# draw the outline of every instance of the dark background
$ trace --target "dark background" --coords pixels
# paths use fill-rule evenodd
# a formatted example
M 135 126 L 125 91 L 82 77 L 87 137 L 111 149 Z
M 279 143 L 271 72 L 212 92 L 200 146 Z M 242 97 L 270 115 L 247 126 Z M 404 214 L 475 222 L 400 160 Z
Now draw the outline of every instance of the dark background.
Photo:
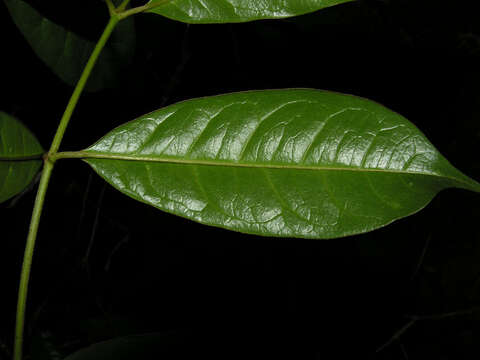
M 480 266 L 479 195 L 455 189 L 442 192 L 418 214 L 371 233 L 334 240 L 277 239 L 243 235 L 201 225 L 161 212 L 116 192 L 79 160 L 64 160 L 57 164 L 47 196 L 34 259 L 28 306 L 26 353 L 36 359 L 58 359 L 84 346 L 117 336 L 155 331 L 165 334 L 163 359 L 207 356 L 211 358 L 296 359 L 479 359 L 480 350 Z M 116 88 L 83 95 L 61 147 L 64 151 L 85 148 L 119 124 L 170 103 L 195 97 L 242 90 L 299 87 L 319 88 L 353 94 L 376 100 L 413 121 L 454 165 L 475 179 L 480 179 L 478 155 L 480 96 L 480 21 L 469 1 L 381 0 L 349 3 L 293 19 L 222 25 L 183 25 L 152 14 L 135 16 L 137 37 L 134 61 L 126 67 Z M 3 1 L 0 6 L 2 28 L 0 109 L 21 119 L 47 149 L 72 89 L 61 82 L 33 52 L 10 19 Z M 8 358 L 13 337 L 17 284 L 35 191 L 0 206 L 0 300 L 0 358 Z M 52 2 L 31 1 L 38 10 L 66 28 L 93 40 L 99 36 L 108 16 L 100 0 Z M 392 342 L 388 343 L 414 316 L 425 316 Z

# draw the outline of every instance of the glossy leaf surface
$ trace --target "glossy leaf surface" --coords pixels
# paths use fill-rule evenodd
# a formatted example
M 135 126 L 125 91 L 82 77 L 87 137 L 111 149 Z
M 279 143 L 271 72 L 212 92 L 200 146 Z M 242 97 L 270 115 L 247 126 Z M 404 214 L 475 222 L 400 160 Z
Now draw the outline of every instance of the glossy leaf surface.
M 90 55 L 94 49 L 95 43 L 81 37 L 44 17 L 34 8 L 22 0 L 4 0 L 14 22 L 38 57 L 61 79 L 69 85 L 74 86 L 78 80 Z M 86 90 L 95 91 L 108 87 L 114 86 L 117 81 L 121 71 L 133 56 L 135 44 L 135 37 L 133 17 L 120 22 L 113 33 L 108 45 L 102 52 L 88 81 Z
M 289 89 L 236 93 L 181 102 L 148 114 L 115 129 L 87 150 L 89 164 L 112 185 L 129 196 L 163 210 L 207 224 L 247 233 L 272 236 L 316 238 L 332 238 L 369 231 L 416 212 L 422 208 L 443 188 L 456 187 L 479 191 L 480 185 L 458 171 L 440 154 L 417 128 L 403 117 L 378 104 L 362 98 L 323 91 L 304 89 Z
M 37 157 L 41 157 L 43 150 L 37 139 L 34 136 L 24 125 L 14 118 L 3 112 L 0 112 L 0 203 L 5 201 L 19 193 L 27 187 L 41 167 L 42 162 L 41 159 L 31 160 L 25 160 Z
M 169 350 L 175 345 L 177 353 L 179 349 L 175 344 L 176 339 L 172 336 L 159 333 L 149 333 L 151 334 L 134 335 L 117 338 L 94 344 L 78 351 L 71 355 L 67 356 L 64 360 L 129 360 L 133 359 L 140 360 L 160 359 L 167 355 Z
M 149 11 L 162 15 L 171 19 L 188 23 L 220 23 L 243 22 L 264 19 L 272 19 L 296 16 L 312 12 L 328 7 L 352 1 L 354 0 L 247 0 L 176 0 L 165 3 L 153 8 Z M 151 0 L 149 4 L 153 4 L 158 0 Z

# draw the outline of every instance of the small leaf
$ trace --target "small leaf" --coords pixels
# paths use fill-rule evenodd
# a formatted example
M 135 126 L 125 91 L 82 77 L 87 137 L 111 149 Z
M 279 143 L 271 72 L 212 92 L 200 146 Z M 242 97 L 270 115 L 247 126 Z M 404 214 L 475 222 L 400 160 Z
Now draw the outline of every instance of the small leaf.
M 24 125 L 14 118 L 3 112 L 0 112 L 0 203 L 5 201 L 19 193 L 27 187 L 41 167 L 43 150 L 37 139 L 34 136 Z
M 459 172 L 442 156 L 416 127 L 403 117 L 374 102 L 362 98 L 324 91 L 303 89 L 246 92 L 196 99 L 178 103 L 148 114 L 115 129 L 86 150 L 87 162 L 114 187 L 133 198 L 161 209 L 202 223 L 247 233 L 271 236 L 317 238 L 333 238 L 366 232 L 383 226 L 420 210 L 442 189 L 454 186 L 480 192 L 480 184 Z
M 70 86 L 74 86 L 77 82 L 89 57 L 94 49 L 95 43 L 87 40 L 64 28 L 44 17 L 30 5 L 21 0 L 4 0 L 14 22 L 36 54 L 59 78 Z M 135 43 L 135 36 L 133 18 L 129 18 L 120 22 L 113 33 L 109 43 L 100 56 L 87 84 L 86 91 L 96 91 L 106 88 L 115 86 L 121 71 L 133 58 Z
M 149 333 L 151 334 L 134 335 L 117 338 L 94 344 L 78 351 L 68 356 L 63 360 L 140 360 L 161 359 L 172 351 L 173 346 L 178 353 L 178 338 L 174 335 L 168 335 L 160 333 Z
M 352 1 L 352 0 L 260 0 L 176 0 L 163 3 L 156 7 L 151 6 L 159 0 L 150 0 L 149 4 L 152 8 L 148 11 L 162 15 L 171 19 L 188 23 L 223 23 L 244 22 L 263 19 L 274 19 L 291 17 L 313 12 L 328 7 Z

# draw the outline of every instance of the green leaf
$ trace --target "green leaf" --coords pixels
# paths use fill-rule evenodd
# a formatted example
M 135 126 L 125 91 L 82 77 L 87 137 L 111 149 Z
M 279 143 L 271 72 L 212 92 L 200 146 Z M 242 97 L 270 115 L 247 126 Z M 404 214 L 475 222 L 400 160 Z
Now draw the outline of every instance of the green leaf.
M 5 201 L 19 193 L 27 187 L 41 167 L 43 150 L 37 139 L 34 136 L 25 126 L 16 119 L 5 113 L 0 111 L 0 203 Z
M 69 85 L 74 86 L 78 80 L 90 55 L 94 49 L 95 43 L 87 40 L 64 28 L 44 17 L 34 8 L 22 0 L 4 0 L 14 22 L 36 54 L 59 78 Z M 105 88 L 114 87 L 118 81 L 121 71 L 133 58 L 135 43 L 135 36 L 133 18 L 129 18 L 120 22 L 113 33 L 108 46 L 102 52 L 87 84 L 86 91 L 97 91 Z
M 171 19 L 188 23 L 221 23 L 244 22 L 263 19 L 274 19 L 291 17 L 313 12 L 328 7 L 352 1 L 352 0 L 260 0 L 176 0 L 165 3 L 158 0 L 152 0 L 147 4 L 152 8 L 148 11 L 162 15 Z M 155 3 L 160 3 L 158 7 L 154 7 Z
M 480 192 L 480 184 L 459 172 L 442 156 L 416 127 L 403 117 L 374 102 L 362 98 L 324 91 L 303 89 L 243 92 L 191 100 L 175 104 L 151 113 L 118 127 L 85 151 L 88 163 L 114 187 L 133 198 L 161 209 L 202 223 L 247 233 L 271 236 L 317 238 L 333 238 L 366 232 L 383 226 L 420 210 L 442 189 L 454 186 Z
M 162 359 L 165 355 L 169 355 L 168 350 L 172 351 L 172 346 L 177 348 L 175 349 L 178 353 L 178 339 L 173 335 L 169 335 L 158 333 L 149 333 L 151 334 L 134 335 L 117 338 L 94 344 L 78 351 L 71 355 L 67 356 L 64 360 L 130 360 L 134 359 L 139 360 Z

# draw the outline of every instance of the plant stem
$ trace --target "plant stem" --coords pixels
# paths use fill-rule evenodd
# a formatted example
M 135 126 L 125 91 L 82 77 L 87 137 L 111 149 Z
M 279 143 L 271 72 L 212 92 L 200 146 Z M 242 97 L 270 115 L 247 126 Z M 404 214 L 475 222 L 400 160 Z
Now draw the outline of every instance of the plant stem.
M 33 255 L 40 219 L 49 182 L 55 161 L 54 156 L 58 150 L 69 122 L 90 74 L 101 52 L 113 30 L 120 19 L 118 15 L 113 14 L 110 19 L 104 31 L 94 49 L 73 92 L 62 117 L 49 151 L 45 158 L 43 170 L 34 206 L 25 249 L 19 286 L 16 319 L 16 324 L 13 360 L 22 360 L 22 353 L 24 329 L 27 295 Z
M 142 6 L 137 7 L 118 13 L 118 14 L 121 20 L 129 16 L 149 10 L 167 3 L 172 0 L 155 0 L 157 1 L 152 1 Z
M 128 5 L 130 1 L 131 0 L 124 0 L 117 8 L 116 10 L 120 12 L 125 10 Z
M 40 218 L 46 193 L 53 168 L 53 163 L 45 160 L 45 165 L 43 169 L 38 191 L 37 193 L 28 235 L 24 255 L 18 293 L 17 312 L 15 336 L 14 353 L 13 360 L 21 360 L 22 356 L 23 339 L 26 302 L 28 290 L 28 286 L 35 242 L 38 230 Z
M 54 154 L 58 151 L 61 142 L 73 112 L 90 74 L 102 50 L 120 18 L 114 14 L 110 19 L 104 31 L 96 45 L 89 59 L 77 84 L 64 112 L 50 149 L 48 155 L 50 156 Z
M 105 0 L 107 7 L 109 11 L 110 16 L 112 16 L 113 15 L 115 11 L 115 7 L 112 2 L 112 0 Z

